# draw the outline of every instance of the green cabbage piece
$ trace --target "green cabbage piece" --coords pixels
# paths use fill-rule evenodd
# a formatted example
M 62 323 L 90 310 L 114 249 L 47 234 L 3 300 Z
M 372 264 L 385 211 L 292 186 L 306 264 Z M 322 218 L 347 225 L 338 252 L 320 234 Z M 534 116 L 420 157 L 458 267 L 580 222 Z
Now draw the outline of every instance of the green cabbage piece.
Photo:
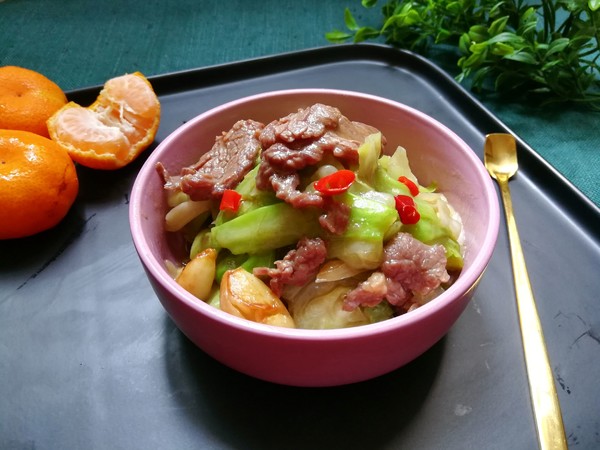
M 418 181 L 416 177 L 413 173 L 410 167 L 406 151 L 403 147 L 399 146 L 391 156 L 385 155 L 379 159 L 379 166 L 387 172 L 392 179 L 396 180 L 401 176 L 405 176 L 418 185 Z
M 223 276 L 226 271 L 235 269 L 241 267 L 251 273 L 255 267 L 273 267 L 276 260 L 276 254 L 275 249 L 261 253 L 253 254 L 245 254 L 235 255 L 227 251 L 225 252 L 221 252 L 217 260 L 215 280 L 220 284 Z
M 256 186 L 256 178 L 259 168 L 259 163 L 250 172 L 249 171 L 235 189 L 242 197 L 239 209 L 235 212 L 227 211 L 220 211 L 215 220 L 215 225 L 219 225 L 249 212 L 260 207 L 280 202 L 276 197 L 274 192 L 270 190 L 259 190 Z
M 393 178 L 387 171 L 380 166 L 378 166 L 373 178 L 373 188 L 380 192 L 385 192 L 394 195 L 410 195 L 410 192 L 408 188 L 405 184 L 400 182 L 397 178 Z
M 197 233 L 192 243 L 190 250 L 190 259 L 193 259 L 200 252 L 209 248 L 213 248 L 218 251 L 219 250 L 213 241 L 210 230 L 206 228 Z
M 381 193 L 366 193 L 362 195 L 356 195 L 348 192 L 344 196 L 343 201 L 347 202 L 351 208 L 348 227 L 341 236 L 332 236 L 329 241 L 328 254 L 329 258 L 338 258 L 353 268 L 376 269 L 382 262 L 384 238 L 388 229 L 399 219 L 392 197 Z
M 358 179 L 370 185 L 374 176 L 378 166 L 378 162 L 381 152 L 381 133 L 376 133 L 366 137 L 365 142 L 358 148 L 359 160 L 359 165 L 356 174 Z
M 452 229 L 455 224 L 451 223 L 454 219 L 449 216 L 447 221 L 441 221 L 436 206 L 449 206 L 443 195 L 437 194 L 431 194 L 430 200 L 433 200 L 433 204 L 423 199 L 420 194 L 414 199 L 421 217 L 419 221 L 413 225 L 404 226 L 405 231 L 411 233 L 415 238 L 428 245 L 440 244 L 444 246 L 446 252 L 447 262 L 446 266 L 448 270 L 457 270 L 462 268 L 464 263 L 460 246 L 458 242 L 458 237 Z
M 362 311 L 368 319 L 370 323 L 374 323 L 389 319 L 393 317 L 394 311 L 390 304 L 385 300 L 375 306 L 369 307 L 362 307 Z
M 459 241 L 462 230 L 462 224 L 458 215 L 449 204 L 444 194 L 433 192 L 435 186 L 425 188 L 419 185 L 420 193 L 414 199 L 421 218 L 415 225 L 405 225 L 401 227 L 402 231 L 410 232 L 414 237 L 428 245 L 440 244 L 444 246 L 446 253 L 448 270 L 457 270 L 463 268 L 463 260 L 461 248 Z M 418 180 L 411 171 L 405 149 L 399 146 L 392 156 L 383 155 L 379 160 L 379 167 L 375 174 L 373 181 L 375 189 L 397 195 L 410 195 L 408 188 L 397 179 L 401 176 L 405 176 L 418 185 Z
M 253 209 L 215 226 L 210 231 L 212 241 L 220 248 L 225 248 L 235 255 L 246 253 L 257 254 L 287 246 L 294 245 L 303 237 L 313 237 L 318 236 L 323 232 L 318 222 L 319 211 L 313 208 L 296 209 L 286 203 L 281 202 Z
M 224 273 L 228 270 L 233 270 L 239 267 L 247 260 L 248 256 L 247 254 L 243 254 L 237 255 L 232 254 L 228 251 L 221 251 L 217 258 L 215 274 L 215 279 L 220 285 Z
M 211 291 L 206 302 L 210 305 L 218 309 L 220 309 L 220 290 L 219 286 L 215 285 Z
M 317 296 L 307 295 L 302 296 L 290 303 L 290 311 L 298 328 L 309 329 L 329 329 L 346 328 L 370 323 L 367 317 L 360 308 L 350 311 L 343 310 L 343 302 L 346 294 L 352 288 L 345 286 L 337 286 Z
M 406 151 L 403 147 L 399 146 L 391 156 L 387 155 L 382 155 L 378 162 L 378 167 L 373 180 L 373 187 L 377 190 L 384 192 L 388 192 L 394 195 L 410 195 L 410 191 L 406 185 L 398 180 L 401 176 L 405 176 L 416 184 L 419 188 L 419 192 L 431 192 L 435 191 L 435 185 L 427 187 L 420 185 L 418 180 L 410 168 L 407 156 Z

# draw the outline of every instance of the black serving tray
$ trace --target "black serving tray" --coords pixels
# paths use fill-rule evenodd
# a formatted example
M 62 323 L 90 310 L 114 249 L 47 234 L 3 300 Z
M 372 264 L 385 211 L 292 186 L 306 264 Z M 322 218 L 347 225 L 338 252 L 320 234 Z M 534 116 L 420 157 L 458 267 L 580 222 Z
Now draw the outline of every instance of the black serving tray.
M 448 335 L 420 358 L 400 369 L 371 381 L 333 388 L 293 388 L 255 380 L 223 366 L 192 345 L 174 326 L 153 293 L 133 248 L 128 225 L 128 194 L 144 157 L 123 169 L 109 173 L 78 168 L 81 185 L 79 197 L 66 219 L 57 228 L 30 238 L 0 242 L 0 449 L 200 449 L 389 449 L 534 449 L 537 445 L 522 353 L 506 231 L 502 223 L 496 251 L 472 302 Z M 600 210 L 555 171 L 524 142 L 518 138 L 521 171 L 511 184 L 517 221 L 547 343 L 570 446 L 583 449 L 598 448 L 600 441 L 600 304 Z M 162 103 L 162 120 L 155 146 L 180 125 L 201 112 L 232 99 L 269 90 L 312 87 L 357 90 L 397 100 L 429 114 L 456 132 L 482 157 L 485 133 L 511 131 L 441 70 L 415 54 L 377 45 L 327 47 L 155 77 L 151 79 Z M 96 97 L 99 87 L 69 92 L 69 98 L 87 105 Z

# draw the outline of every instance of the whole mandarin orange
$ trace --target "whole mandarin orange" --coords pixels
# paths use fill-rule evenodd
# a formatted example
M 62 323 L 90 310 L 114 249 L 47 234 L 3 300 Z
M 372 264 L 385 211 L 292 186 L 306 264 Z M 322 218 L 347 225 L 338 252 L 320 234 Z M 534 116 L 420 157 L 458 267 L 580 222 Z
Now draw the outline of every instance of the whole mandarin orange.
M 0 129 L 9 129 L 29 131 L 49 138 L 46 122 L 48 118 L 67 103 L 67 98 L 59 86 L 43 75 L 30 69 L 14 66 L 2 66 L 0 70 Z
M 67 152 L 51 140 L 31 132 L 16 130 L 0 130 L 0 239 L 11 239 L 33 235 L 53 227 L 63 219 L 75 201 L 79 188 L 79 184 L 75 166 Z

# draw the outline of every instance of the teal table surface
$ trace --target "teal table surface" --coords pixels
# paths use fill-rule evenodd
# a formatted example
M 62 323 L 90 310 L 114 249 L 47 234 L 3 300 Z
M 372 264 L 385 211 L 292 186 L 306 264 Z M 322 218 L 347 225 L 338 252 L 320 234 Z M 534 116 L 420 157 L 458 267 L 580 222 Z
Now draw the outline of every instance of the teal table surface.
M 242 0 L 201 1 L 131 0 L 125 2 L 78 0 L 0 0 L 0 65 L 18 65 L 39 71 L 67 90 L 103 84 L 110 77 L 138 70 L 149 76 L 331 45 L 323 35 L 334 28 L 344 29 L 343 10 L 349 5 L 359 19 L 372 20 L 379 18 L 379 10 L 365 11 L 358 1 L 338 0 L 288 0 L 255 2 Z M 485 106 L 597 205 L 600 205 L 600 187 L 596 175 L 600 169 L 600 113 L 569 106 L 542 108 L 509 99 L 499 101 L 481 99 Z

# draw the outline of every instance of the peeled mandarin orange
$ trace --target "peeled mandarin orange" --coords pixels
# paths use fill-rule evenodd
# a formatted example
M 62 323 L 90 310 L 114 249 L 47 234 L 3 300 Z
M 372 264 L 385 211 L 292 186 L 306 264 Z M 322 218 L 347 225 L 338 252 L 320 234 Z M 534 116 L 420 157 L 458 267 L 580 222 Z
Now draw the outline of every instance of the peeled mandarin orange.
M 108 80 L 94 103 L 86 108 L 71 101 L 54 114 L 47 122 L 51 138 L 67 151 L 73 160 L 80 164 L 91 168 L 109 170 L 121 168 L 136 159 L 154 140 L 160 121 L 160 103 L 149 81 L 141 73 L 137 72 Z
M 32 235 L 51 228 L 58 224 L 68 212 L 75 200 L 79 189 L 79 185 L 75 165 L 65 150 L 49 139 L 30 132 L 15 130 L 0 130 L 0 239 L 13 239 Z
M 0 129 L 9 129 L 29 131 L 49 138 L 46 122 L 48 118 L 67 103 L 67 98 L 59 86 L 43 75 L 30 69 L 14 66 L 2 66 L 0 70 Z

